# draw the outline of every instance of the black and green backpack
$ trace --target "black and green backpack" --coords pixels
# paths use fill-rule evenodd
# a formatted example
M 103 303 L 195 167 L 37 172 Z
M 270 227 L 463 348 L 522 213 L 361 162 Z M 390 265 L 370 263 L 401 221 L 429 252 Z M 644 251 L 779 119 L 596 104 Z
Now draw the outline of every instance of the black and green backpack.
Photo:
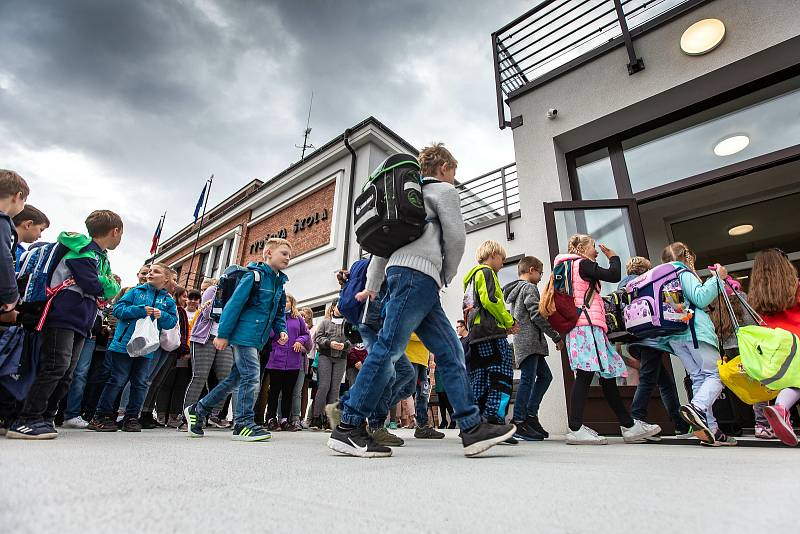
M 382 257 L 388 257 L 395 251 L 420 237 L 427 222 L 427 217 L 422 193 L 423 181 L 416 157 L 408 154 L 395 154 L 383 161 L 370 176 L 361 194 L 356 197 L 353 207 L 355 232 L 357 241 L 366 252 Z

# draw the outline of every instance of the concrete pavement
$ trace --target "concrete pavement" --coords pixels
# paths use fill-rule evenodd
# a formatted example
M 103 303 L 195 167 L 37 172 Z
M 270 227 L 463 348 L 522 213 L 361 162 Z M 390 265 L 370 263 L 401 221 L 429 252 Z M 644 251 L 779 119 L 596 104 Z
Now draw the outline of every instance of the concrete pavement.
M 204 439 L 189 439 L 186 434 L 164 429 L 132 434 L 62 430 L 57 441 L 25 442 L 0 438 L 0 532 L 16 533 L 169 532 L 326 532 L 342 533 L 445 532 L 616 532 L 742 532 L 753 531 L 786 532 L 798 523 L 794 502 L 800 477 L 800 450 L 784 448 L 708 448 L 696 446 L 626 445 L 617 440 L 601 447 L 570 447 L 559 441 L 496 447 L 483 457 L 464 459 L 455 430 L 443 441 L 414 440 L 412 431 L 397 431 L 408 443 L 388 459 L 361 459 L 338 456 L 324 446 L 328 433 L 276 433 L 270 443 L 231 442 L 229 432 L 209 431 Z

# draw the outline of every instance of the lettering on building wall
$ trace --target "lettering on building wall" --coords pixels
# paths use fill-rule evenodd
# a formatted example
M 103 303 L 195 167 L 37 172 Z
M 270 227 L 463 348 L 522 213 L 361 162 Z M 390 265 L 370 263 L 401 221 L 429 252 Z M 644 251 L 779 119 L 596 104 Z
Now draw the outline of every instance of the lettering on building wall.
M 312 227 L 329 218 L 329 213 L 327 207 L 320 212 L 317 212 L 304 218 L 299 218 L 295 220 L 293 227 L 293 234 L 296 234 Z M 250 245 L 250 254 L 254 254 L 261 251 L 265 248 L 266 241 L 272 238 L 278 238 L 287 239 L 288 235 L 288 229 L 284 227 L 277 232 L 269 234 L 264 238 Z

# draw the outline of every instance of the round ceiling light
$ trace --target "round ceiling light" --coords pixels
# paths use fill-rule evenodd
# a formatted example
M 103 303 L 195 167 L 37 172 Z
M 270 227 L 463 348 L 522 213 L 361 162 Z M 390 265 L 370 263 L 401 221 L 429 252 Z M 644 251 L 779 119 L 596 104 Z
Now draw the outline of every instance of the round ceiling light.
M 718 142 L 714 147 L 713 151 L 718 156 L 727 156 L 735 154 L 745 149 L 750 144 L 750 138 L 746 135 L 734 135 Z
M 693 24 L 685 30 L 681 38 L 680 43 L 681 50 L 688 55 L 703 55 L 715 49 L 722 41 L 725 35 L 725 26 L 723 22 L 718 19 L 703 19 Z
M 738 225 L 733 227 L 728 230 L 728 234 L 731 236 L 739 236 L 747 234 L 753 231 L 754 227 L 750 224 L 744 224 Z

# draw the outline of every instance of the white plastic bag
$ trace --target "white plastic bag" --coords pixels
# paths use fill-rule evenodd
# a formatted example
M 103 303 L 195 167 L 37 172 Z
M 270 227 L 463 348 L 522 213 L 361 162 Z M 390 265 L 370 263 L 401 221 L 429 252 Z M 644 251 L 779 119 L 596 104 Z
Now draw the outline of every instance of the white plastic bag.
M 174 327 L 170 329 L 161 331 L 160 336 L 160 347 L 166 352 L 171 352 L 175 350 L 180 346 L 181 340 L 180 322 L 178 321 Z
M 148 355 L 157 349 L 160 345 L 159 332 L 155 320 L 149 317 L 145 317 L 137 320 L 132 336 L 126 346 L 126 350 L 131 357 L 139 357 Z

